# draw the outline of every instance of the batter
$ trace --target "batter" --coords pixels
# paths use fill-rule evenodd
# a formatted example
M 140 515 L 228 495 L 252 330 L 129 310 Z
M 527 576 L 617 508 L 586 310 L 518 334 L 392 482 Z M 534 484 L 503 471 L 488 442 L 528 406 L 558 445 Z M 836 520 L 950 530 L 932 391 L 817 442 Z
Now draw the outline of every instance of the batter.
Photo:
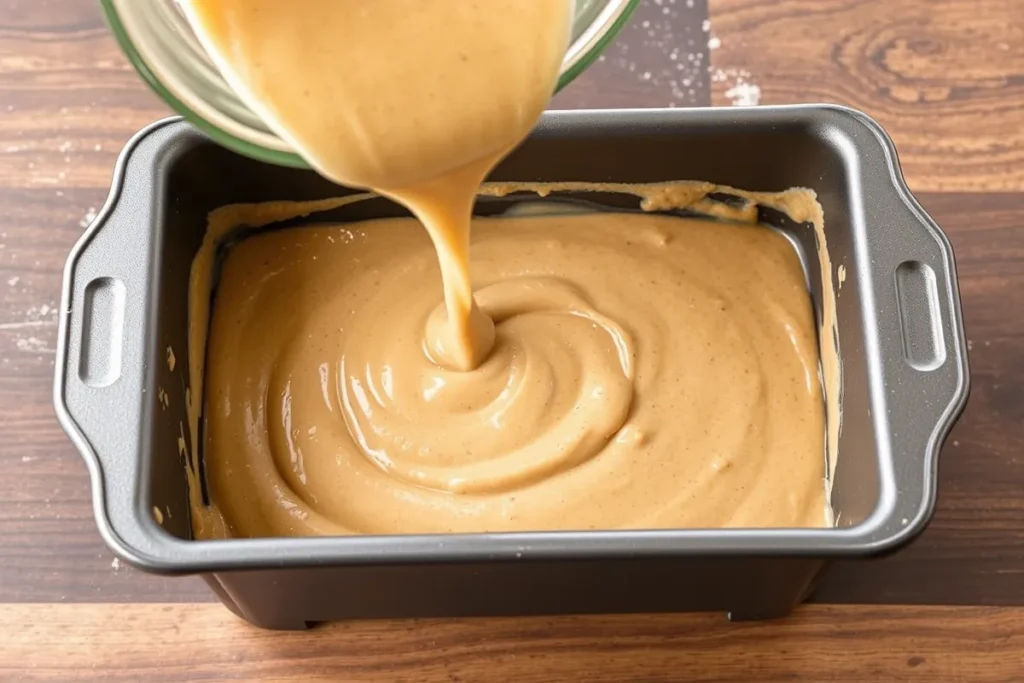
M 469 259 L 471 206 L 482 181 L 493 166 L 526 136 L 549 101 L 569 39 L 572 0 L 441 2 L 430 0 L 186 0 L 182 4 L 198 36 L 228 81 L 269 126 L 325 176 L 347 186 L 373 190 L 408 207 L 417 218 L 282 231 L 249 238 L 232 249 L 223 267 L 206 348 L 205 327 L 214 241 L 222 226 L 266 224 L 289 210 L 301 215 L 333 204 L 227 210 L 215 218 L 192 280 L 189 407 L 191 455 L 183 433 L 178 445 L 189 458 L 196 537 L 660 527 L 819 526 L 827 522 L 824 413 L 814 323 L 801 267 L 788 241 L 769 230 L 638 214 L 555 215 L 475 220 L 472 270 Z M 204 506 L 199 492 L 198 418 L 205 380 L 205 458 L 212 507 Z M 678 186 L 666 196 L 701 196 L 699 188 Z M 656 204 L 661 190 L 649 187 L 648 205 Z
M 817 334 L 801 265 L 789 241 L 767 228 L 636 213 L 554 214 L 473 219 L 473 278 L 481 311 L 496 321 L 494 351 L 469 373 L 435 363 L 431 329 L 443 309 L 438 263 L 430 241 L 413 218 L 273 231 L 245 239 L 230 250 L 221 271 L 208 339 L 205 463 L 212 508 L 193 495 L 193 516 L 198 537 L 687 527 L 819 527 L 829 524 L 823 447 L 826 433 Z M 226 207 L 212 216 L 210 233 L 193 273 L 193 320 L 203 320 L 213 246 L 233 225 L 260 225 L 354 200 L 348 198 L 315 204 Z M 710 210 L 706 183 L 631 188 L 645 195 L 648 209 L 687 205 Z M 807 192 L 759 197 L 796 212 L 798 220 L 820 221 L 820 209 Z M 194 329 L 192 358 L 202 358 L 203 329 Z M 753 212 L 730 212 L 729 217 L 753 221 Z M 202 386 L 201 366 L 194 368 L 192 387 Z M 496 195 L 518 188 L 484 189 Z
M 470 216 L 475 195 L 486 175 L 533 128 L 551 97 L 570 38 L 574 0 L 280 0 L 185 0 L 182 5 L 198 36 L 228 82 L 281 138 L 291 143 L 314 168 L 341 185 L 372 189 L 408 207 L 422 222 L 434 243 L 444 284 L 445 312 L 437 327 L 436 361 L 457 369 L 472 370 L 487 356 L 494 340 L 493 322 L 475 308 L 469 274 Z

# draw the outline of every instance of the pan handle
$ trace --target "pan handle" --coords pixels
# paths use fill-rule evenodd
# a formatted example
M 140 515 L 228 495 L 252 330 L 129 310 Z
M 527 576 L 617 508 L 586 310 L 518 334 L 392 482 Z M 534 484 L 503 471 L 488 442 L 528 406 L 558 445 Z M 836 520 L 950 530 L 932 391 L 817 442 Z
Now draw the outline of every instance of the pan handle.
M 948 433 L 966 405 L 970 381 L 966 346 L 953 249 L 947 238 L 897 176 L 886 193 L 877 193 L 865 216 L 869 225 L 870 255 L 877 269 L 875 288 L 881 372 L 894 474 L 896 509 L 889 519 L 889 533 L 912 535 L 922 530 L 934 511 L 938 478 L 939 453 Z
M 153 242 L 154 215 L 161 209 L 146 158 L 151 151 L 160 149 L 174 132 L 166 120 L 144 129 L 127 145 L 115 168 L 110 195 L 98 216 L 71 251 L 65 267 L 55 364 L 54 403 L 58 420 L 84 458 L 90 473 L 95 516 L 102 537 L 120 556 L 142 565 L 154 537 L 135 521 L 141 518 L 140 482 L 145 481 L 141 451 L 145 402 L 157 399 L 147 394 L 147 300 L 155 276 L 150 264 Z

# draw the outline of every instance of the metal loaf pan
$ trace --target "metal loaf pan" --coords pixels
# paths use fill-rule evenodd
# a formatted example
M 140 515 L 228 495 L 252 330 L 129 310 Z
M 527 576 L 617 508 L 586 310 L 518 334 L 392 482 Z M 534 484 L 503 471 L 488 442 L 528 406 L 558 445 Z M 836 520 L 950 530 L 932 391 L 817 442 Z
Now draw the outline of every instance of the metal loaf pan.
M 935 506 L 939 448 L 968 399 L 968 368 L 953 256 L 948 240 L 912 197 L 901 177 L 893 144 L 878 125 L 861 113 L 831 105 L 733 109 L 558 112 L 547 114 L 535 133 L 496 170 L 494 179 L 529 181 L 617 181 L 703 180 L 749 190 L 778 191 L 797 186 L 813 188 L 823 206 L 833 283 L 839 285 L 835 265 L 846 268 L 837 310 L 843 380 L 842 425 L 832 499 L 839 525 L 831 529 L 687 530 L 261 539 L 190 541 L 186 478 L 177 440 L 188 437 L 185 410 L 189 268 L 202 240 L 208 211 L 226 204 L 280 199 L 313 200 L 346 192 L 309 171 L 261 164 L 223 149 L 180 120 L 161 121 L 140 132 L 122 153 L 105 209 L 71 252 L 65 271 L 54 398 L 60 421 L 85 458 L 91 474 L 96 518 L 104 540 L 122 558 L 152 573 L 202 575 L 228 608 L 259 626 L 298 629 L 317 621 L 365 617 L 722 610 L 736 620 L 782 616 L 808 596 L 823 568 L 834 558 L 867 557 L 898 549 L 926 527 Z M 805 230 L 787 228 L 803 252 L 815 253 Z M 820 274 L 812 274 L 811 293 L 820 312 Z M 167 363 L 168 346 L 178 355 L 175 371 Z M 154 521 L 154 507 L 162 511 L 162 525 Z

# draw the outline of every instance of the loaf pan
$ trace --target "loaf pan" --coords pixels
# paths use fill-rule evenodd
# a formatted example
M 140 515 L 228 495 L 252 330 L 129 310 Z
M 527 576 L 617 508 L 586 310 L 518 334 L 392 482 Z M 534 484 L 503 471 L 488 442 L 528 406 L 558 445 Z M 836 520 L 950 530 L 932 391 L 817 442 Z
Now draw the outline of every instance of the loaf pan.
M 186 405 L 189 268 L 203 237 L 208 212 L 226 204 L 275 200 L 316 200 L 347 192 L 311 172 L 263 164 L 221 148 L 181 120 L 158 121 L 129 142 L 116 167 L 111 194 L 99 217 L 72 250 L 65 270 L 55 380 L 57 417 L 89 465 L 97 524 L 107 544 L 121 557 L 144 570 L 171 575 L 201 575 L 230 609 L 258 626 L 295 630 L 319 621 L 365 617 L 720 610 L 737 620 L 782 616 L 808 596 L 830 559 L 867 558 L 900 548 L 926 527 L 935 506 L 939 448 L 968 399 L 968 369 L 953 254 L 945 236 L 912 197 L 901 177 L 893 144 L 878 125 L 862 113 L 831 105 L 735 109 L 549 112 L 531 137 L 493 173 L 495 180 L 634 182 L 701 180 L 748 190 L 779 191 L 796 186 L 814 189 L 822 206 L 836 302 L 842 378 L 842 426 L 832 487 L 835 529 L 713 529 L 191 540 L 186 476 L 179 446 L 189 440 Z M 807 254 L 816 249 L 799 226 L 783 228 Z M 821 273 L 813 274 L 810 290 L 821 315 Z M 371 216 L 322 216 L 333 221 Z

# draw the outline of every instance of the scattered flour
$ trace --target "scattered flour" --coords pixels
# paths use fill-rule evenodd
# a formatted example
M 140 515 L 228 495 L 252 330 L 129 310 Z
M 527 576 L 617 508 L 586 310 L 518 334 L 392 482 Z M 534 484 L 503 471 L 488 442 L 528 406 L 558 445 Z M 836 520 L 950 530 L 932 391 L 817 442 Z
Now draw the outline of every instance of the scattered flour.
M 744 69 L 713 69 L 711 76 L 712 83 L 724 83 L 728 85 L 725 95 L 733 106 L 754 106 L 760 104 L 761 92 L 760 86 L 753 82 L 751 73 Z
M 32 306 L 25 313 L 23 319 L 9 322 L 0 322 L 0 331 L 12 331 L 31 330 L 56 327 L 57 323 L 57 303 L 44 303 L 39 306 Z M 55 350 L 51 345 L 53 340 L 49 338 L 42 338 L 34 336 L 20 336 L 13 339 L 14 348 L 18 351 L 40 355 L 55 354 Z M 20 278 L 16 276 L 8 279 L 8 285 L 12 287 L 17 284 Z M 6 363 L 10 360 L 5 357 L 2 361 Z
M 756 84 L 742 83 L 734 86 L 726 91 L 725 95 L 729 98 L 733 106 L 755 106 L 760 103 L 761 91 L 760 87 Z
M 95 207 L 89 207 L 86 213 L 83 217 L 79 222 L 80 227 L 84 228 L 88 228 L 97 217 L 97 213 Z
M 638 5 L 631 21 L 622 31 L 620 40 L 613 41 L 600 59 L 600 72 L 615 72 L 620 79 L 637 81 L 643 84 L 645 99 L 653 105 L 673 107 L 700 106 L 706 91 L 709 22 L 695 24 L 691 21 L 692 13 L 686 11 L 682 6 L 693 7 L 693 0 L 649 0 Z
M 33 306 L 25 311 L 25 320 L 22 322 L 30 323 L 34 322 L 39 324 L 39 322 L 56 324 L 57 311 L 56 302 L 44 303 L 38 306 Z
M 23 337 L 15 340 L 15 346 L 20 351 L 38 353 L 38 354 L 55 353 L 55 349 L 49 347 L 46 340 L 35 337 Z

